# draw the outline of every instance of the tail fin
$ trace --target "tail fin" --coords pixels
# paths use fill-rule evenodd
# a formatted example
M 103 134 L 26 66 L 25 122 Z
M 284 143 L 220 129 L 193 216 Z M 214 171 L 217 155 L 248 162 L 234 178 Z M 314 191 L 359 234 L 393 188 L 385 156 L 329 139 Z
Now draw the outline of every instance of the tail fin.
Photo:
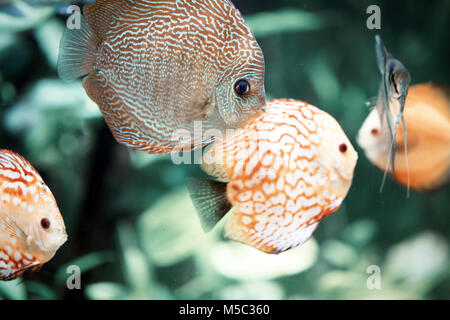
M 187 184 L 191 197 L 191 198 L 198 213 L 202 227 L 205 232 L 212 230 L 217 223 L 225 216 L 232 207 L 226 196 L 226 183 L 216 181 L 196 179 L 191 178 L 187 180 Z
M 95 61 L 95 56 L 99 41 L 97 37 L 86 22 L 82 14 L 80 14 L 81 21 L 79 29 L 67 29 L 61 39 L 58 60 L 58 74 L 61 79 L 65 81 L 72 81 L 90 74 L 93 69 Z

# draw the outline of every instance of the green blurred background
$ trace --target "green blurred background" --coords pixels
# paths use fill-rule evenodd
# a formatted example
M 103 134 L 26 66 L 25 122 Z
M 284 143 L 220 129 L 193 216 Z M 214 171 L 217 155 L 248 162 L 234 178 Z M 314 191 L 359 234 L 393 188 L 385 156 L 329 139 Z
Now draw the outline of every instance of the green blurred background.
M 392 181 L 388 182 L 383 193 L 378 192 L 383 173 L 372 165 L 356 145 L 355 135 L 370 110 L 366 103 L 376 96 L 380 78 L 375 61 L 374 38 L 376 32 L 366 29 L 367 6 L 378 4 L 382 11 L 382 30 L 378 31 L 390 51 L 409 68 L 414 83 L 431 81 L 449 84 L 450 28 L 450 1 L 406 1 L 234 0 L 253 30 L 264 52 L 266 60 L 266 88 L 269 98 L 289 97 L 304 100 L 325 110 L 337 118 L 360 155 L 351 190 L 341 209 L 323 222 L 311 241 L 303 246 L 277 256 L 264 255 L 254 249 L 224 240 L 222 224 L 209 234 L 203 234 L 184 184 L 185 177 L 202 173 L 196 165 L 174 166 L 169 157 L 148 155 L 128 149 L 115 142 L 95 104 L 89 101 L 80 83 L 65 84 L 58 79 L 55 68 L 60 37 L 64 29 L 64 19 L 54 7 L 31 8 L 22 18 L 0 14 L 0 146 L 17 152 L 29 160 L 41 174 L 55 196 L 66 223 L 69 240 L 43 269 L 28 281 L 0 282 L 0 298 L 9 299 L 413 299 L 450 299 L 449 245 L 450 241 L 450 188 L 431 194 L 412 193 L 410 199 L 406 199 L 406 189 Z M 81 290 L 66 289 L 66 267 L 77 264 L 82 269 Z M 381 268 L 381 290 L 368 290 L 366 283 L 368 277 L 367 268 L 373 264 Z

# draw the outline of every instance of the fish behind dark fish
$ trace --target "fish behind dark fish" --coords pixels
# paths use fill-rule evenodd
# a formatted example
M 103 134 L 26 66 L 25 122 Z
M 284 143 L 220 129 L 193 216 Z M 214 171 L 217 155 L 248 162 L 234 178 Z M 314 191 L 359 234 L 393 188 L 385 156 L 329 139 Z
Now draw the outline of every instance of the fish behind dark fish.
M 441 84 L 423 83 L 410 86 L 405 104 L 404 116 L 408 135 L 408 146 L 406 155 L 404 144 L 404 130 L 398 130 L 396 137 L 396 147 L 395 154 L 397 162 L 395 172 L 389 169 L 389 173 L 396 181 L 417 191 L 437 191 L 449 184 L 450 180 L 450 86 Z M 359 145 L 363 148 L 368 159 L 382 170 L 389 166 L 389 151 L 391 147 L 391 142 L 386 129 L 381 128 L 381 123 L 377 109 L 373 109 L 359 131 L 357 140 Z

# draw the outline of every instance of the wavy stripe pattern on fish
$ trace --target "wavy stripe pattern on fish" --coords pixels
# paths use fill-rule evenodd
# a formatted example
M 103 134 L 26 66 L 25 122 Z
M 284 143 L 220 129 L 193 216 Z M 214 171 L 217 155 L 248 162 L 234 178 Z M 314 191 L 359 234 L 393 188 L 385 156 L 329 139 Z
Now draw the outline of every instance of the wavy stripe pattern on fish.
M 265 252 L 275 253 L 287 250 L 304 242 L 311 236 L 320 221 L 339 208 L 350 186 L 357 157 L 350 143 L 337 122 L 328 114 L 313 106 L 298 101 L 282 99 L 268 102 L 266 111 L 264 115 L 248 124 L 243 131 L 213 146 L 205 155 L 211 159 L 219 159 L 225 166 L 214 164 L 202 166 L 206 172 L 224 181 L 230 181 L 227 187 L 228 200 L 234 205 L 226 227 L 226 235 L 231 239 L 249 244 Z M 346 155 L 340 155 L 339 148 L 343 143 L 347 147 Z M 346 173 L 335 173 L 345 168 Z
M 7 150 L 0 150 L 0 280 L 11 280 L 20 276 L 27 270 L 31 269 L 32 273 L 39 270 L 43 263 L 48 261 L 67 238 L 63 221 L 54 198 L 51 192 L 38 173 L 29 162 L 19 155 Z M 43 220 L 45 224 L 46 230 L 41 226 Z
M 195 121 L 202 125 L 203 132 L 209 129 L 223 129 L 227 127 L 239 127 L 264 106 L 264 57 L 260 48 L 238 10 L 228 0 L 130 1 L 100 1 L 85 6 L 84 13 L 96 46 L 93 70 L 84 80 L 83 84 L 88 94 L 99 106 L 105 119 L 117 140 L 131 147 L 151 153 L 167 153 L 180 146 L 173 136 L 176 130 L 184 130 L 193 134 Z M 241 78 L 248 79 L 252 84 L 250 94 L 240 97 L 233 92 L 233 84 Z M 197 148 L 210 137 L 200 137 L 191 143 Z

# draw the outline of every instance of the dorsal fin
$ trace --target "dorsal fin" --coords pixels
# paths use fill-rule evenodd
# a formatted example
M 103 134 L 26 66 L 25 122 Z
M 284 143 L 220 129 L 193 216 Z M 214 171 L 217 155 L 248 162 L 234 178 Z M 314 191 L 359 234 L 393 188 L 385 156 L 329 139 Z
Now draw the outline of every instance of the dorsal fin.
M 68 29 L 65 31 L 60 43 L 58 62 L 58 74 L 61 79 L 68 82 L 86 76 L 92 72 L 94 67 L 96 56 L 96 51 L 100 42 L 95 34 L 88 25 L 83 15 L 80 15 L 80 29 Z
M 186 182 L 192 200 L 200 219 L 200 222 L 204 231 L 207 232 L 211 231 L 215 226 L 228 212 L 232 207 L 226 195 L 226 190 L 227 184 L 225 183 L 211 180 L 203 179 L 188 178 Z

